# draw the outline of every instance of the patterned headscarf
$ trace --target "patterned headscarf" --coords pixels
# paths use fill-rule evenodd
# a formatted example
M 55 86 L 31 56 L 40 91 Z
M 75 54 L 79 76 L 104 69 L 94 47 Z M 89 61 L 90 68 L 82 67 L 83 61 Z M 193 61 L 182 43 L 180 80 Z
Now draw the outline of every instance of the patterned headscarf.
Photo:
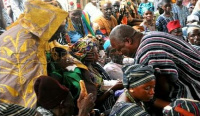
M 138 9 L 138 12 L 142 17 L 143 15 L 146 11 L 150 11 L 153 12 L 154 11 L 154 7 L 152 3 L 150 2 L 146 3 L 141 3 Z
M 72 51 L 76 57 L 80 60 L 82 60 L 87 54 L 87 52 L 91 52 L 94 46 L 97 46 L 97 39 L 93 36 L 89 35 L 84 38 L 79 39 L 76 43 L 72 45 L 71 50 L 72 48 Z
M 181 99 L 177 99 L 169 105 L 165 107 L 164 106 L 163 112 L 164 116 L 198 116 L 200 115 L 200 111 L 199 106 L 200 108 L 200 102 L 195 100 L 182 98 Z
M 124 73 L 123 82 L 124 87 L 127 88 L 133 88 L 139 86 L 148 82 L 154 79 L 155 79 L 154 72 L 154 70 L 152 66 L 146 66 L 138 64 L 134 65 L 130 64 L 132 65 L 125 65 L 122 69 Z
M 150 11 L 153 13 L 154 11 L 153 12 L 154 9 L 150 6 L 146 6 L 148 7 L 144 7 L 142 10 L 142 16 L 143 16 L 145 12 Z

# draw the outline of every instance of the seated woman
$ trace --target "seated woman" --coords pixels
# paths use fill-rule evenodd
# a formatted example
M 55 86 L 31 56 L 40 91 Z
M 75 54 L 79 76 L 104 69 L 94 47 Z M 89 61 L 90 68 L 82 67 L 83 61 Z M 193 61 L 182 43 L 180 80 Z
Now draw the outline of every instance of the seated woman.
M 136 65 L 126 65 L 123 69 L 124 74 L 123 83 L 125 90 L 118 99 L 115 105 L 114 105 L 110 114 L 110 116 L 115 116 L 116 114 L 120 116 L 133 116 L 137 115 L 144 116 L 150 116 L 146 110 L 144 105 L 143 102 L 144 101 L 146 102 L 151 100 L 154 96 L 155 80 L 154 71 L 152 67 L 150 66 L 145 66 L 138 64 Z
M 108 111 L 110 110 L 115 102 L 114 95 L 113 96 L 114 91 L 119 90 L 117 89 L 122 89 L 123 87 L 121 82 L 117 82 L 115 85 L 111 86 L 110 87 L 109 89 L 104 91 L 101 89 L 103 84 L 104 80 L 110 80 L 110 78 L 103 68 L 97 63 L 99 57 L 98 54 L 98 43 L 96 39 L 92 36 L 88 36 L 86 37 L 81 39 L 72 46 L 72 54 L 77 58 L 84 64 L 88 67 L 89 72 L 88 77 L 90 77 L 93 81 L 96 86 L 97 91 L 97 99 L 95 103 L 96 104 L 96 108 L 100 109 L 101 112 Z

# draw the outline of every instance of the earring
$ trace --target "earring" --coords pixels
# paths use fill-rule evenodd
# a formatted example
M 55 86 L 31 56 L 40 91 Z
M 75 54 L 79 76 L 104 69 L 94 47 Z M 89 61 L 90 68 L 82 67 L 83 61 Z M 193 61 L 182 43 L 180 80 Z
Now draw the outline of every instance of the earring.
M 130 93 L 133 93 L 135 91 L 132 89 L 128 91 L 132 92 Z

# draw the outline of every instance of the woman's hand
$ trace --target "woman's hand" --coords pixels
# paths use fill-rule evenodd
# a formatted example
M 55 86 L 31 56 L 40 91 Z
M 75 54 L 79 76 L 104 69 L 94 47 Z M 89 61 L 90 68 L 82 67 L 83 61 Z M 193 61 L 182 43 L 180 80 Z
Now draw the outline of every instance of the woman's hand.
M 110 88 L 111 89 L 114 91 L 119 90 L 124 88 L 123 85 L 122 81 L 118 81 L 117 83 Z

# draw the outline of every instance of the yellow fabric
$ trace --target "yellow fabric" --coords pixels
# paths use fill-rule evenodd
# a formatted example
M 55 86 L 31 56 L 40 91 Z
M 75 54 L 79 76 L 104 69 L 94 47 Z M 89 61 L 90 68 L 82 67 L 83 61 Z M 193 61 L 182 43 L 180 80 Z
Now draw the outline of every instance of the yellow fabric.
M 83 64 L 78 60 L 69 54 L 68 54 L 64 57 L 68 57 L 68 59 L 72 59 L 69 61 L 73 61 L 74 64 L 78 67 L 83 69 L 88 70 L 87 66 L 86 66 Z M 55 39 L 54 41 L 53 41 L 49 43 L 50 49 L 54 49 L 52 48 L 57 47 L 67 50 L 65 51 L 70 51 L 72 50 L 68 47 L 70 46 L 64 45 L 59 44 Z
M 0 102 L 11 103 L 17 104 L 25 107 L 29 107 L 34 108 L 36 105 L 36 96 L 34 92 L 33 87 L 35 81 L 39 76 L 43 75 L 47 75 L 47 64 L 45 51 L 47 51 L 50 49 L 49 46 L 48 41 L 56 31 L 61 24 L 66 18 L 68 15 L 68 13 L 62 10 L 47 3 L 43 2 L 39 0 L 31 0 L 26 3 L 25 13 L 20 17 L 14 24 L 10 26 L 6 32 L 0 36 L 1 43 L 0 46 Z
M 108 36 L 113 28 L 118 25 L 117 22 L 117 21 L 114 16 L 111 16 L 111 20 L 109 20 L 105 19 L 102 15 L 101 17 L 97 18 L 94 22 L 98 24 L 99 25 L 101 30 L 106 29 L 107 35 Z
M 70 18 L 66 19 L 68 20 L 68 26 L 67 31 L 74 31 L 75 29 Z
M 172 3 L 176 3 L 176 0 L 171 0 Z

